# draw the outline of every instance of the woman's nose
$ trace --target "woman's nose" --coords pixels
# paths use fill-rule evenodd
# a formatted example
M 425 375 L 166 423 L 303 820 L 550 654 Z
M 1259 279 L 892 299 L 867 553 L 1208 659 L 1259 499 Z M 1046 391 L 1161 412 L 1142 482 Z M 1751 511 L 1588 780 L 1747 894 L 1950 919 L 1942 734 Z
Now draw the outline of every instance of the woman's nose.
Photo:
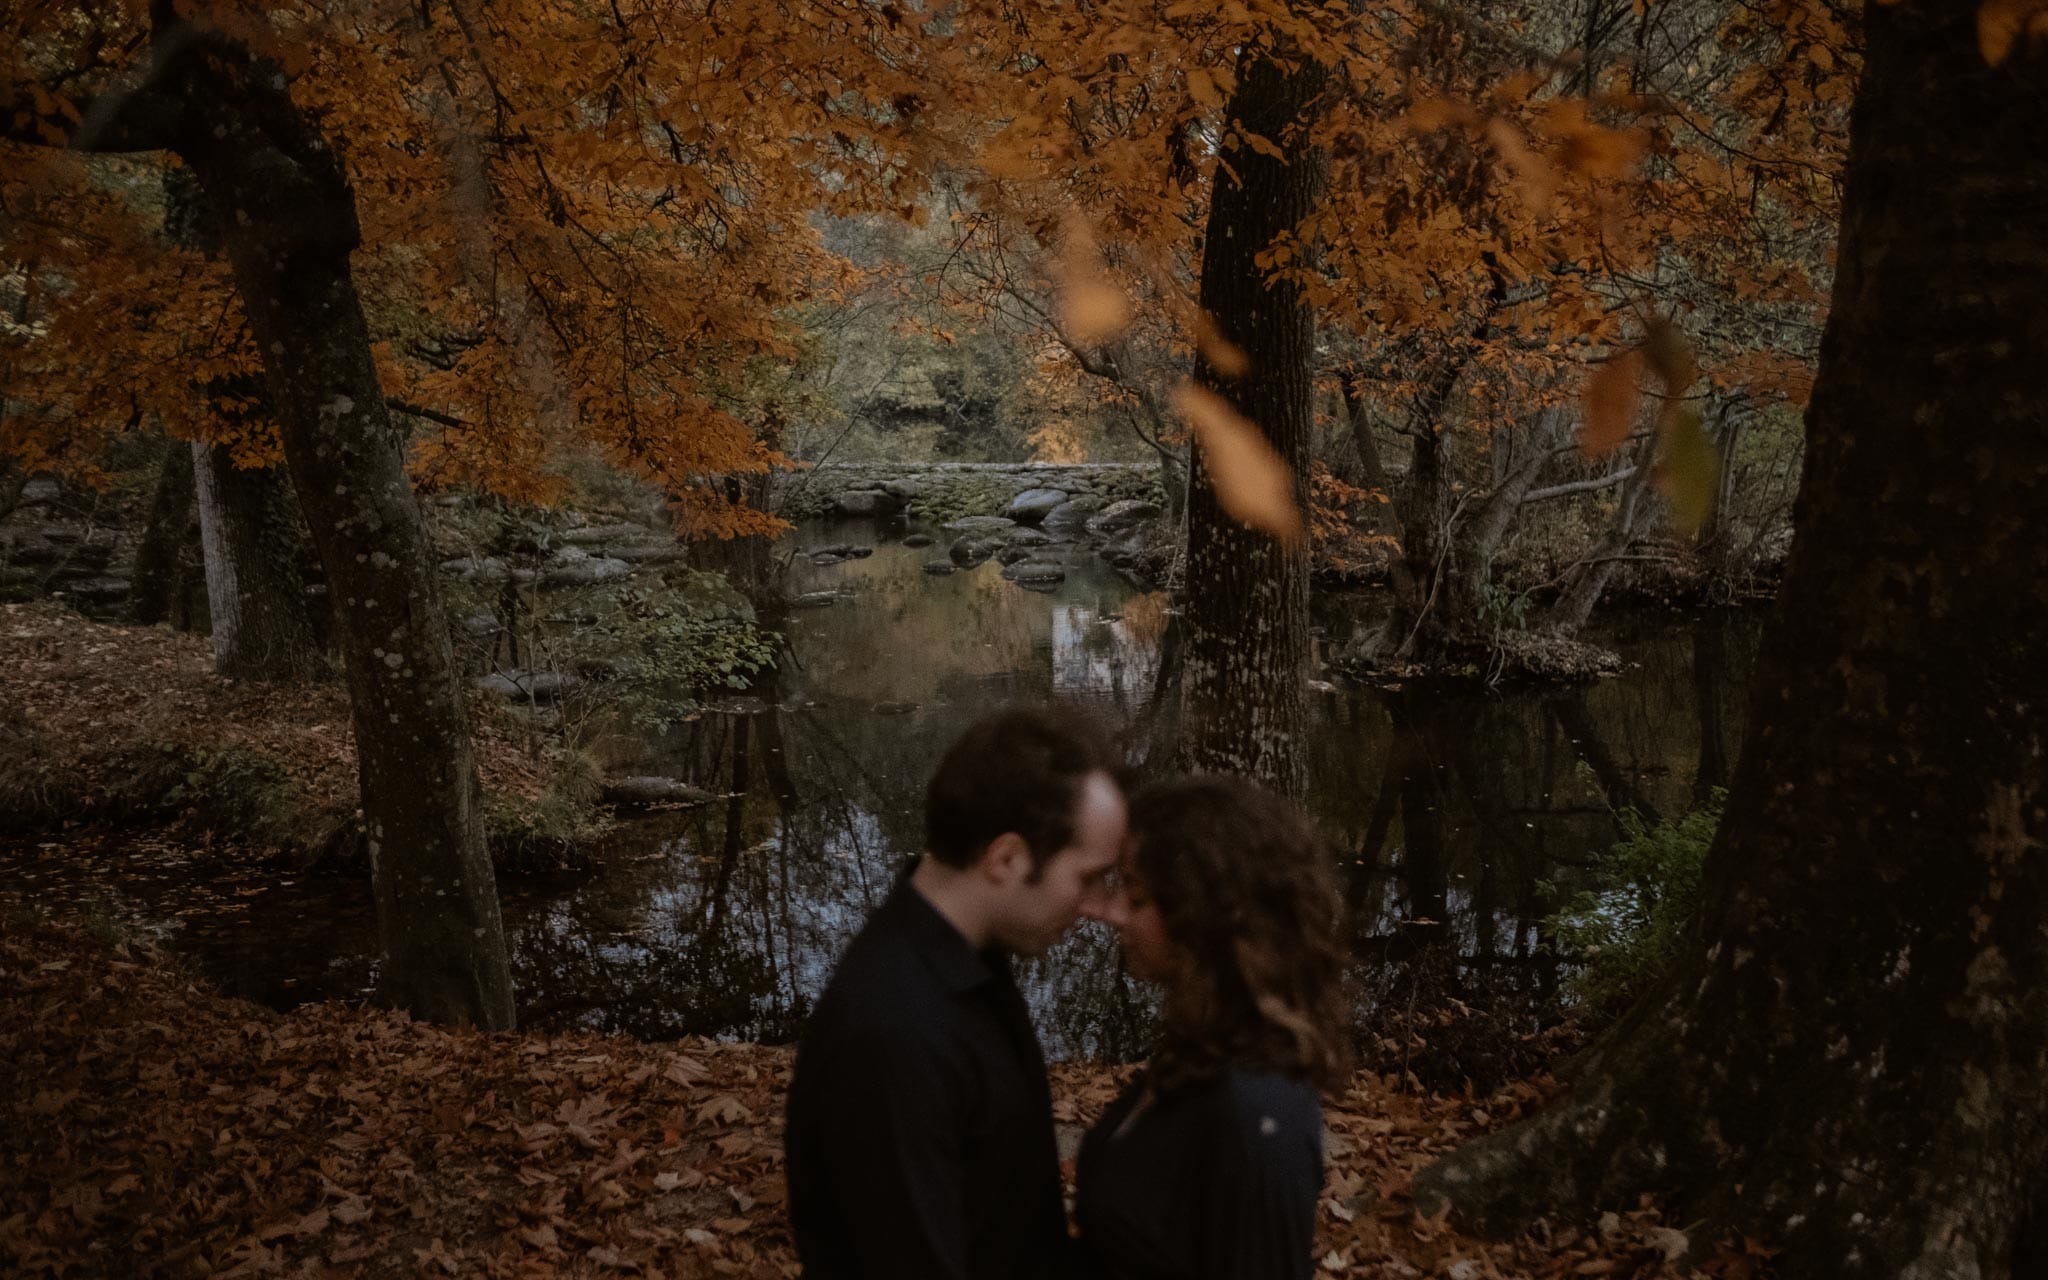
M 1106 924 L 1120 931 L 1129 916 L 1122 894 L 1112 891 L 1100 894 L 1084 913 L 1090 918 Z

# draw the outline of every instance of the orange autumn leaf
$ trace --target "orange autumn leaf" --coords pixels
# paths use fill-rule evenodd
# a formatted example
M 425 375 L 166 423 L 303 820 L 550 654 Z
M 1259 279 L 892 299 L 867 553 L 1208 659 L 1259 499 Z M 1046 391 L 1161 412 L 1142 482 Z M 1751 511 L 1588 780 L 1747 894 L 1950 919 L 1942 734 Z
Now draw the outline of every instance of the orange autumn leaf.
M 1618 447 L 1629 435 L 1639 396 L 1639 381 L 1643 365 L 1641 352 L 1632 350 L 1610 360 L 1596 369 L 1588 381 L 1584 397 L 1585 419 L 1579 438 L 1581 451 L 1588 457 L 1599 457 Z
M 2048 12 L 2048 0 L 1984 0 L 1978 10 L 1978 35 L 1981 54 L 1989 65 L 1998 66 L 2004 62 L 2020 38 L 2037 18 Z
M 1302 527 L 1293 474 L 1257 426 L 1238 413 L 1221 395 L 1190 383 L 1182 383 L 1173 394 L 1173 406 L 1189 423 L 1202 453 L 1207 472 L 1220 505 L 1233 519 L 1289 543 L 1300 538 Z
M 1131 309 L 1123 291 L 1105 277 L 1091 228 L 1082 216 L 1070 212 L 1065 220 L 1061 252 L 1056 271 L 1059 284 L 1058 313 L 1061 325 L 1080 345 L 1095 346 L 1114 338 L 1128 325 Z
M 1212 316 L 1205 311 L 1197 311 L 1194 322 L 1194 334 L 1198 350 L 1210 367 L 1222 376 L 1233 379 L 1243 377 L 1250 369 L 1250 360 L 1243 350 L 1226 338 Z

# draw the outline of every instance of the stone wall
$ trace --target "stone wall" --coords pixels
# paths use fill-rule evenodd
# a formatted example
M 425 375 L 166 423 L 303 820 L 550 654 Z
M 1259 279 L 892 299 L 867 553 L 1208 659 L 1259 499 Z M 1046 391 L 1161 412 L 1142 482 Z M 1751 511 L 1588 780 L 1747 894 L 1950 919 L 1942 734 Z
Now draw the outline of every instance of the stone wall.
M 1048 511 L 1058 500 L 1078 500 L 1082 507 L 1098 507 L 1127 498 L 1164 505 L 1165 498 L 1157 464 L 832 463 L 782 475 L 776 488 L 782 516 L 792 519 L 829 515 L 891 515 L 906 511 L 913 517 L 937 522 L 977 515 L 1003 515 L 1022 494 L 1044 490 Z

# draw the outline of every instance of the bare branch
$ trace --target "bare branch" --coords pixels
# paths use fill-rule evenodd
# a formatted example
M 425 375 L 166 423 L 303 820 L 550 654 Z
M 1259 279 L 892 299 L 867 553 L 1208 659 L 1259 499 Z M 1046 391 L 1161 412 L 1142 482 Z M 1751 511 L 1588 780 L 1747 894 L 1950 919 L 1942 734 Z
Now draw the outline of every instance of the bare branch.
M 1529 492 L 1521 498 L 1522 505 L 1578 494 L 1593 492 L 1612 487 L 1629 479 L 1638 469 L 1633 465 L 1628 465 L 1600 477 L 1566 483 Z

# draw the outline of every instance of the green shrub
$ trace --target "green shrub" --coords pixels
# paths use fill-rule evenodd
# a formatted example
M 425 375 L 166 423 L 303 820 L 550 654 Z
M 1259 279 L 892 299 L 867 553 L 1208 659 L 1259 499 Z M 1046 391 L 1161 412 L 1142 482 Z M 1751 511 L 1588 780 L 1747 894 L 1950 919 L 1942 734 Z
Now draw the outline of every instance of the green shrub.
M 1703 866 L 1720 821 L 1726 794 L 1716 790 L 1705 806 L 1677 820 L 1648 827 L 1632 810 L 1621 814 L 1626 837 L 1595 864 L 1592 883 L 1569 897 L 1545 920 L 1546 933 L 1559 955 L 1583 965 L 1567 984 L 1567 994 L 1585 1017 L 1601 1022 L 1618 1015 L 1651 989 L 1676 959 L 1700 902 Z
M 698 709 L 697 697 L 707 691 L 745 689 L 756 675 L 772 666 L 779 637 L 757 625 L 751 609 L 716 574 L 691 573 L 674 588 L 623 587 L 605 594 L 593 625 L 577 640 L 577 652 L 605 668 L 608 675 L 596 696 L 623 714 L 637 728 L 659 734 Z

